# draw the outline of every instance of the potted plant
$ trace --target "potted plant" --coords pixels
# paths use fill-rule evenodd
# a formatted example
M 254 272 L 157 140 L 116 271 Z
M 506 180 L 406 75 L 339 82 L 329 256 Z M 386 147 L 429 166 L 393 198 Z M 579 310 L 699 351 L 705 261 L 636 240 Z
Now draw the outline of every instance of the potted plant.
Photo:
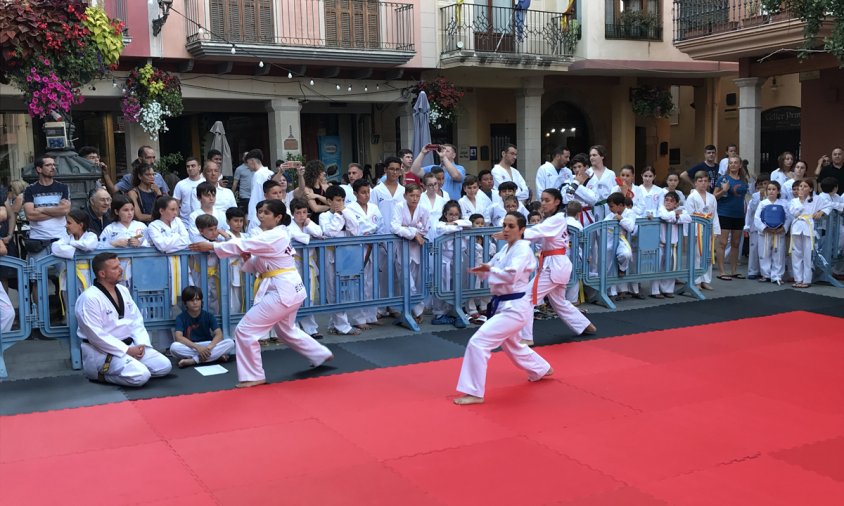
M 439 76 L 432 80 L 420 82 L 414 89 L 414 93 L 418 96 L 419 92 L 424 91 L 428 99 L 430 108 L 430 122 L 433 128 L 440 129 L 454 122 L 456 118 L 457 107 L 465 92 L 459 90 L 450 82 L 446 78 Z
M 581 36 L 581 26 L 578 20 L 574 19 L 568 23 L 562 34 L 563 54 L 567 56 L 573 55 Z
M 37 2 L 5 2 L 0 10 L 0 51 L 3 61 L 0 72 L 0 82 L 10 82 L 21 90 L 30 116 L 43 118 L 50 115 L 68 116 L 72 105 L 83 102 L 81 88 L 94 80 L 106 77 L 115 67 L 123 48 L 122 31 L 124 26 L 121 21 L 109 18 L 100 7 L 89 7 L 82 0 L 42 0 Z
M 662 118 L 670 116 L 674 109 L 673 101 L 669 90 L 652 86 L 641 86 L 632 89 L 631 95 L 632 109 L 637 116 L 644 117 Z
M 121 107 L 124 118 L 129 122 L 139 123 L 144 131 L 148 133 L 152 140 L 157 140 L 160 132 L 168 131 L 165 118 L 179 116 L 183 110 L 183 105 L 179 78 L 148 64 L 134 69 L 129 75 L 123 97 L 121 101 Z

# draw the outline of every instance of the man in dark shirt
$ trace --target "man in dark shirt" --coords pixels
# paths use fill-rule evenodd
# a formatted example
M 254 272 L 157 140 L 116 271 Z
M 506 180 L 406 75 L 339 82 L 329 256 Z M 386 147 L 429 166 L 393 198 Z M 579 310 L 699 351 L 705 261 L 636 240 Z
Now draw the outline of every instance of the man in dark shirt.
M 840 147 L 833 148 L 831 159 L 825 155 L 819 159 L 815 173 L 819 182 L 828 177 L 835 177 L 838 181 L 838 195 L 844 194 L 844 148 Z
M 88 214 L 89 220 L 89 225 L 88 230 L 99 237 L 102 233 L 103 229 L 113 221 L 111 210 L 112 197 L 106 189 L 101 187 L 92 191 L 89 195 L 89 199 L 88 204 L 84 207 L 84 211 Z
M 695 174 L 699 171 L 703 171 L 708 174 L 710 182 L 710 191 L 712 191 L 715 182 L 718 176 L 718 172 L 719 166 L 716 160 L 717 154 L 717 147 L 711 144 L 704 147 L 704 161 L 695 165 L 686 171 L 680 174 L 680 178 L 690 186 L 693 186 L 693 182 L 695 179 Z

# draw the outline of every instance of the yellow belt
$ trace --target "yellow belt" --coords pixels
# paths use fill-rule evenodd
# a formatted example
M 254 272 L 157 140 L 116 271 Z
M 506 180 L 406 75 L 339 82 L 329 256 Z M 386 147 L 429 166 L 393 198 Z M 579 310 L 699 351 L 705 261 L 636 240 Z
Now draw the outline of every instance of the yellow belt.
M 90 267 L 88 262 L 76 262 L 76 275 L 79 281 L 83 291 L 88 288 L 88 284 L 87 279 L 83 271 L 89 271 Z
M 809 232 L 810 242 L 812 248 L 814 251 L 814 220 L 813 215 L 809 214 L 799 215 L 798 219 L 804 221 L 808 224 L 809 228 Z M 791 254 L 793 247 L 793 239 L 789 245 L 789 254 Z M 792 224 L 792 230 L 794 228 Z
M 180 258 L 177 256 L 170 256 L 169 258 L 171 270 L 171 281 L 172 285 L 171 294 L 171 305 L 176 306 L 178 303 L 178 299 L 181 293 L 181 283 Z
M 287 272 L 294 272 L 297 270 L 294 268 L 280 268 L 260 274 L 256 277 L 253 288 L 253 297 L 257 292 L 261 281 L 265 279 L 272 278 Z

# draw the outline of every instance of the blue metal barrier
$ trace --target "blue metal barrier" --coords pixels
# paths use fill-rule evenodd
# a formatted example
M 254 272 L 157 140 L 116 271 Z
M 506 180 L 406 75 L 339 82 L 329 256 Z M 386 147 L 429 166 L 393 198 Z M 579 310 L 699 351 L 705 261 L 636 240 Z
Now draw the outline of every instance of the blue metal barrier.
M 579 258 L 583 284 L 596 290 L 596 296 L 607 308 L 616 309 L 615 304 L 607 294 L 609 287 L 620 284 L 646 282 L 672 278 L 684 280 L 684 285 L 678 293 L 687 293 L 700 300 L 706 299 L 693 281 L 704 273 L 713 260 L 712 251 L 713 241 L 710 222 L 704 218 L 692 217 L 692 224 L 683 226 L 688 232 L 677 237 L 675 249 L 672 227 L 665 227 L 665 242 L 661 243 L 660 236 L 663 223 L 659 220 L 642 218 L 636 221 L 636 233 L 627 239 L 633 254 L 630 266 L 623 276 L 619 272 L 616 253 L 621 237 L 621 227 L 618 221 L 606 220 L 587 225 L 581 235 L 581 254 Z
M 0 266 L 7 267 L 14 270 L 17 289 L 8 294 L 13 305 L 17 305 L 18 309 L 16 319 L 11 330 L 7 332 L 0 331 L 0 379 L 8 376 L 3 354 L 6 350 L 18 342 L 26 339 L 30 335 L 33 324 L 37 324 L 37 316 L 34 312 L 34 307 L 30 299 L 30 288 L 28 263 L 24 260 L 12 257 L 0 256 Z M 12 299 L 12 293 L 17 293 L 16 297 Z
M 835 265 L 844 263 L 844 244 L 842 244 L 842 226 L 844 226 L 844 214 L 838 211 L 833 211 L 826 218 L 816 221 L 815 227 L 817 238 L 817 245 L 813 256 L 814 264 L 813 282 L 824 282 L 839 288 L 844 287 L 842 283 L 835 278 L 833 272 Z

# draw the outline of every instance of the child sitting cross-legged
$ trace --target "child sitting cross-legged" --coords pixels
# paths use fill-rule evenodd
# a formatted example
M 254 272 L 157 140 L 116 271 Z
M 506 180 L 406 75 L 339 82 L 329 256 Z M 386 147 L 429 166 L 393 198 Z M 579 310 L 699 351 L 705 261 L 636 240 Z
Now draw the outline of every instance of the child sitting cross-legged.
M 182 290 L 181 295 L 185 310 L 177 316 L 175 324 L 175 341 L 170 347 L 170 352 L 175 358 L 179 359 L 178 366 L 182 368 L 203 363 L 209 363 L 218 360 L 223 362 L 227 361 L 234 347 L 234 342 L 229 339 L 223 339 L 222 331 L 215 318 L 209 311 L 202 309 L 203 294 L 200 288 L 195 286 L 189 286 Z

